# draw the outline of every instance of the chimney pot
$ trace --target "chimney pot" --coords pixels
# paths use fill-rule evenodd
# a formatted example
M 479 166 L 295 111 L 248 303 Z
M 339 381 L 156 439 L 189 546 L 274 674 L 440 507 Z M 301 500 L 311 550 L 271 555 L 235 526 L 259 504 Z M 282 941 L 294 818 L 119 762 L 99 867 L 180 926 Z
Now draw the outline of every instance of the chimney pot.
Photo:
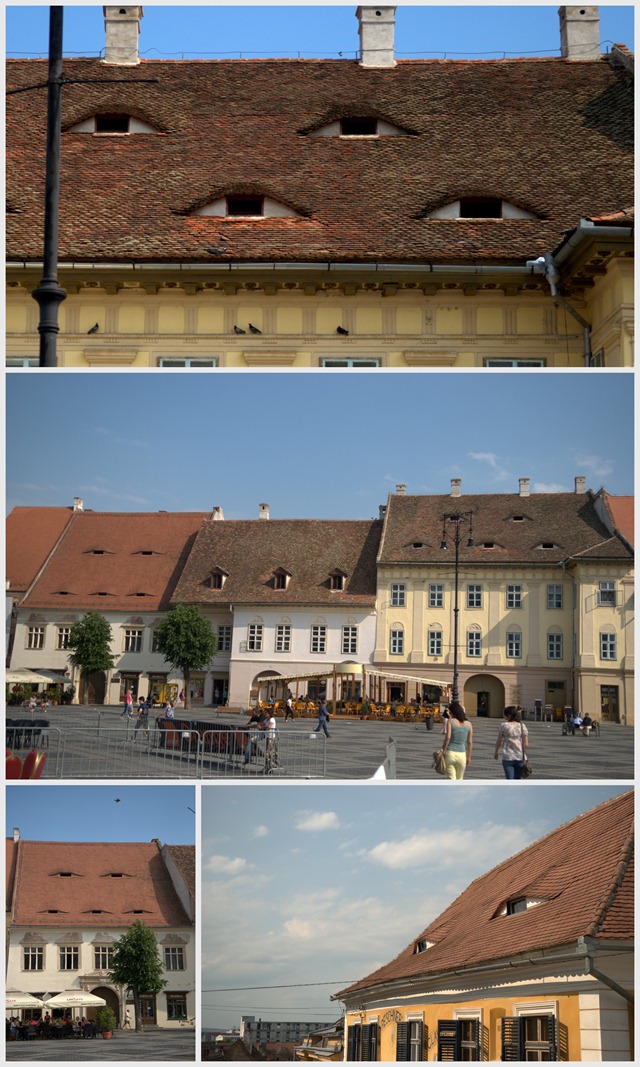
M 382 520 L 385 518 L 387 507 L 386 505 L 379 505 L 379 519 Z
M 224 519 L 223 510 L 221 506 L 215 506 L 212 508 L 211 519 L 215 521 L 220 521 Z
M 103 6 L 105 29 L 105 54 L 102 62 L 106 64 L 123 65 L 138 65 L 140 61 L 138 51 L 138 39 L 140 31 L 140 22 L 143 15 L 143 8 L 139 6 L 116 7 L 112 6 Z
M 582 494 L 586 493 L 586 476 L 575 476 L 575 494 Z
M 270 516 L 269 511 L 269 503 L 261 503 L 259 506 L 259 519 L 269 520 Z
M 358 6 L 356 13 L 359 23 L 360 53 L 359 65 L 367 67 L 392 67 L 396 65 L 394 52 L 395 6 Z
M 571 61 L 592 61 L 600 58 L 600 34 L 598 6 L 585 6 L 583 7 L 559 7 L 558 12 L 560 17 L 561 57 Z
M 13 827 L 13 841 L 16 842 L 20 840 L 20 832 L 19 828 L 18 828 Z
M 73 511 L 83 511 L 84 505 L 83 499 L 78 497 L 74 497 L 73 506 Z
M 400 484 L 396 484 L 396 493 L 399 495 L 405 495 L 406 493 L 406 484 L 404 483 L 398 483 Z
M 451 497 L 461 497 L 461 478 L 451 478 Z
M 522 497 L 528 497 L 530 494 L 530 479 L 526 477 L 520 477 L 519 480 L 519 495 Z

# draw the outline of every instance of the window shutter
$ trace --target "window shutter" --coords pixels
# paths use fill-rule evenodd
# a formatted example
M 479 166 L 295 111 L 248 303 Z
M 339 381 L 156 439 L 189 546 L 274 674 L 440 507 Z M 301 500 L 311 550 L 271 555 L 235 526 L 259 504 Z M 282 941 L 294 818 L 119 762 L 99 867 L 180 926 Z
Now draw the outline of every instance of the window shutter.
M 360 1029 L 360 1025 L 358 1024 L 348 1028 L 347 1049 L 347 1059 L 351 1062 L 356 1062 L 358 1059 L 358 1041 Z
M 428 1039 L 429 1030 L 427 1025 L 421 1022 L 420 1027 L 420 1053 L 421 1061 L 428 1061 L 428 1054 L 429 1050 Z
M 396 1053 L 396 1062 L 405 1062 L 409 1060 L 409 1026 L 407 1022 L 398 1023 L 397 1030 Z
M 362 1061 L 377 1061 L 378 1057 L 379 1039 L 379 1028 L 377 1023 L 372 1023 L 362 1027 L 362 1053 L 361 1057 Z
M 548 1015 L 548 1022 L 549 1046 L 549 1057 L 550 1061 L 558 1061 L 557 1021 L 554 1015 Z
M 504 1017 L 502 1021 L 502 1051 L 501 1060 L 508 1062 L 520 1061 L 524 1059 L 522 1044 L 523 1046 L 524 1021 L 524 1017 Z
M 459 1036 L 459 1027 L 457 1020 L 438 1020 L 438 1061 L 456 1061 L 460 1059 Z

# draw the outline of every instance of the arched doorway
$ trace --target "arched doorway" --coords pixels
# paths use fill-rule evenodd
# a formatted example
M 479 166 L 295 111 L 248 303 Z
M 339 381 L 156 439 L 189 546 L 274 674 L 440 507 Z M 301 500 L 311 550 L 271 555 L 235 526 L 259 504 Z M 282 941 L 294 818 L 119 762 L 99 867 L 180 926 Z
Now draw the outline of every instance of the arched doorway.
M 272 697 L 275 700 L 281 700 L 285 698 L 284 687 L 279 674 L 274 671 L 264 671 L 255 676 L 251 684 L 249 699 L 250 706 L 256 706 L 258 702 L 267 701 Z
M 486 674 L 479 674 L 470 677 L 464 684 L 463 703 L 467 714 L 471 716 L 502 718 L 505 703 L 505 691 L 503 683 L 496 677 Z
M 89 674 L 82 674 L 80 682 L 80 689 L 79 700 L 81 704 L 104 704 L 106 681 L 106 677 L 104 672 L 96 672 Z
M 106 1001 L 106 1006 L 112 1009 L 118 1021 L 118 1025 L 121 1025 L 120 1012 L 120 1003 L 119 998 L 115 991 L 109 987 L 97 987 L 90 990 L 93 995 L 100 997 Z M 85 1017 L 91 1021 L 95 1021 L 98 1009 L 95 1007 L 87 1007 L 84 1011 Z

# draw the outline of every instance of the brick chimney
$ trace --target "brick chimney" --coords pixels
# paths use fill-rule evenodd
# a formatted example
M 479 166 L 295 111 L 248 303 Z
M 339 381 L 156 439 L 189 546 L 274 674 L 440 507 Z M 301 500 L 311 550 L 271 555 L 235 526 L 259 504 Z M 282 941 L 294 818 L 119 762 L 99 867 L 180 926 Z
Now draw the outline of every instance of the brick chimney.
M 224 519 L 223 510 L 221 506 L 214 506 L 212 509 L 211 520 L 220 521 Z
M 575 476 L 575 494 L 586 494 L 586 476 Z
M 366 67 L 392 67 L 396 65 L 394 52 L 395 6 L 358 6 L 356 13 L 359 23 L 360 53 L 360 65 Z
M 140 22 L 143 15 L 143 10 L 142 6 L 118 7 L 103 6 L 106 39 L 104 63 L 108 64 L 132 66 L 140 63 L 138 51 L 138 39 L 140 31 Z
M 451 478 L 451 497 L 457 498 L 461 496 L 461 478 Z
M 530 494 L 530 479 L 526 477 L 520 477 L 519 480 L 519 497 L 528 497 Z
M 269 507 L 269 503 L 260 503 L 259 506 L 259 518 L 265 520 L 269 520 L 270 516 Z
M 597 6 L 585 6 L 583 7 L 560 7 L 558 11 L 560 17 L 561 57 L 571 61 L 591 61 L 601 57 L 599 15 Z

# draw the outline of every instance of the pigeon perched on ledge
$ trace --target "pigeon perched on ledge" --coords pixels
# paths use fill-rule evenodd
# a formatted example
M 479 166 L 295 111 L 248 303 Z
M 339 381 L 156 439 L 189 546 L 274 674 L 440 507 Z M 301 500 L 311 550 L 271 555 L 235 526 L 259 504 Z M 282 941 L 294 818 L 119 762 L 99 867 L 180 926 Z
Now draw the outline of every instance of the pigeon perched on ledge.
M 90 328 L 87 332 L 89 334 L 93 334 L 98 332 L 99 330 L 99 323 L 96 323 L 95 325 Z
M 245 330 L 236 325 L 234 325 L 233 330 L 234 328 L 234 333 L 239 334 L 245 334 L 246 332 Z
M 249 323 L 249 328 L 252 334 L 261 334 L 262 332 L 260 329 L 253 325 L 254 324 Z
M 338 326 L 336 332 L 341 335 L 347 336 L 349 333 L 349 331 L 341 326 Z

